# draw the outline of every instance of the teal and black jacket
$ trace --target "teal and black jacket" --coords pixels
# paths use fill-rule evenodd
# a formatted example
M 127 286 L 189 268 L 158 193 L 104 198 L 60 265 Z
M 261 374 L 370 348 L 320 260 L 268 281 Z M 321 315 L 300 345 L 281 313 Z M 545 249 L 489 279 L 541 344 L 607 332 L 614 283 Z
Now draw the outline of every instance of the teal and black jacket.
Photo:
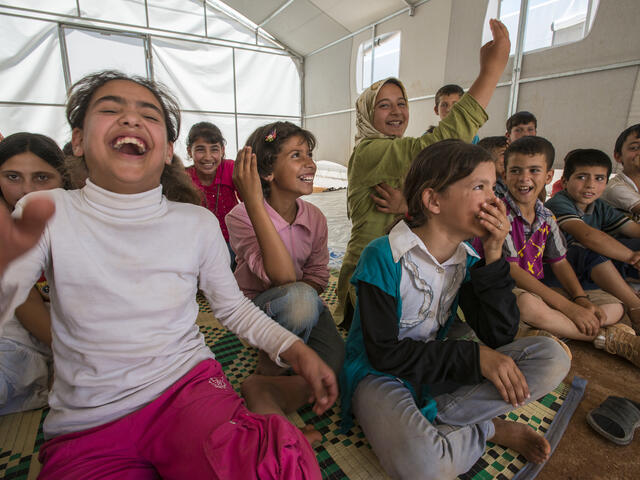
M 359 382 L 367 375 L 384 375 L 398 378 L 410 389 L 418 406 L 428 420 L 433 421 L 438 413 L 434 396 L 455 390 L 461 385 L 475 384 L 482 381 L 479 359 L 479 344 L 473 341 L 446 339 L 447 331 L 456 315 L 458 303 L 464 313 L 466 321 L 483 343 L 493 349 L 513 341 L 518 330 L 519 312 L 513 290 L 515 285 L 509 273 L 509 265 L 503 258 L 488 265 L 484 261 L 470 255 L 467 256 L 466 274 L 452 307 L 448 321 L 439 331 L 435 340 L 427 342 L 407 338 L 398 339 L 399 321 L 402 316 L 402 300 L 400 296 L 401 262 L 394 263 L 388 236 L 373 240 L 364 250 L 351 280 L 357 290 L 357 301 L 353 320 L 346 347 L 346 358 L 340 378 L 343 431 L 352 426 L 351 398 Z

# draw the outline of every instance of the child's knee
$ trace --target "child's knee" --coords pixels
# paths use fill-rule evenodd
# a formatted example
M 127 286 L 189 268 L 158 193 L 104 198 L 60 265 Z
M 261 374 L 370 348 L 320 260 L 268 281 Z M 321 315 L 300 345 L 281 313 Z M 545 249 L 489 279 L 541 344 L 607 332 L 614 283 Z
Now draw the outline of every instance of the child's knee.
M 530 390 L 537 390 L 536 394 L 544 395 L 556 387 L 567 375 L 571 366 L 571 360 L 564 349 L 558 341 L 553 338 L 538 336 L 536 337 L 528 337 L 520 340 L 535 342 L 535 352 L 534 357 L 537 362 L 536 369 L 536 378 L 542 384 L 538 385 L 530 385 Z M 530 378 L 526 378 L 528 382 L 531 383 Z
M 523 292 L 518 295 L 517 300 L 517 304 L 522 316 L 528 315 L 528 314 L 540 309 L 544 305 L 546 308 L 546 305 L 540 298 L 535 295 L 528 292 Z
M 317 323 L 323 305 L 316 290 L 309 285 L 303 282 L 297 282 L 286 286 L 287 290 L 287 300 L 286 305 L 281 311 L 279 315 L 278 322 L 286 328 L 295 333 L 309 332 Z
M 612 325 L 618 322 L 622 319 L 624 312 L 624 308 L 622 304 L 618 303 L 612 303 L 608 304 L 599 305 L 606 315 L 607 319 L 604 325 Z

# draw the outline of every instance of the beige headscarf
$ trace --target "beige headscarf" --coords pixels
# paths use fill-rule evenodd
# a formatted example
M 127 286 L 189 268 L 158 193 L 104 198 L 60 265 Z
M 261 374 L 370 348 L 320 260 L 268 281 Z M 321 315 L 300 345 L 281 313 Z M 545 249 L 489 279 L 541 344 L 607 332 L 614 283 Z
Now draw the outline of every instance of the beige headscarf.
M 407 96 L 406 91 L 401 81 L 394 77 L 390 77 L 374 83 L 359 96 L 356 102 L 356 121 L 357 133 L 355 137 L 355 143 L 357 146 L 362 139 L 381 138 L 394 138 L 391 136 L 385 135 L 379 131 L 373 126 L 374 110 L 375 103 L 379 90 L 387 83 L 395 83 L 401 90 L 406 100 Z

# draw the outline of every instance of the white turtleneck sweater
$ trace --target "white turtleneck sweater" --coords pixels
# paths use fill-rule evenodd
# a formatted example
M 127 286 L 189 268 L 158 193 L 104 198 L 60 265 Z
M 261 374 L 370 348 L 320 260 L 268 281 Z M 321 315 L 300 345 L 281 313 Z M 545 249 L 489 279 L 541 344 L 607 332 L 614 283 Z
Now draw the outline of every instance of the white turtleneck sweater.
M 202 360 L 214 357 L 195 323 L 199 308 L 195 300 L 198 284 L 209 300 L 215 315 L 225 326 L 251 343 L 270 353 L 274 360 L 298 338 L 271 320 L 242 294 L 229 267 L 229 254 L 216 218 L 206 208 L 168 201 L 162 194 L 162 187 L 135 195 L 114 194 L 88 181 L 82 190 L 66 191 L 59 189 L 46 192 L 55 202 L 56 210 L 37 246 L 11 264 L 0 280 L 0 325 L 10 318 L 44 270 L 50 288 L 55 381 L 48 400 L 51 408 L 44 427 L 47 438 L 100 425 L 124 416 L 148 404 Z M 27 196 L 17 204 L 15 214 L 20 215 Z

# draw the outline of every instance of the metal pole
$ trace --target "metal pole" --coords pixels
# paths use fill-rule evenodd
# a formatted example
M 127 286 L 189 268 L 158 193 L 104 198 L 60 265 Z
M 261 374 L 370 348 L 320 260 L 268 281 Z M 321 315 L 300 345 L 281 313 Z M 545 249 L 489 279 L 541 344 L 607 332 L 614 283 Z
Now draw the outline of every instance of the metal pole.
M 258 28 L 263 28 L 266 24 L 272 20 L 288 7 L 288 6 L 292 4 L 294 0 L 288 0 L 283 4 L 270 15 L 259 24 L 258 23 Z
M 68 52 L 66 44 L 66 40 L 64 32 L 64 27 L 62 24 L 58 24 L 58 34 L 60 46 L 63 71 L 64 78 L 66 91 L 69 91 L 72 83 L 71 82 L 70 69 L 68 57 Z
M 208 37 L 207 17 L 206 1 L 207 0 L 204 0 L 203 3 L 204 24 L 205 30 L 205 37 Z
M 371 27 L 372 34 L 371 39 L 371 66 L 370 81 L 370 85 L 373 84 L 374 80 L 374 60 L 375 46 L 376 24 Z
M 593 0 L 589 0 L 588 3 L 587 11 L 584 24 L 583 27 L 583 33 L 582 37 L 584 38 L 587 34 L 589 30 L 589 26 L 592 14 Z
M 412 7 L 406 7 L 402 9 L 374 22 L 340 38 L 325 45 L 305 55 L 305 57 L 311 56 L 329 48 L 355 36 L 365 31 L 374 26 L 378 25 L 387 21 L 397 16 L 410 11 Z M 420 0 L 413 5 L 414 9 L 431 0 Z
M 235 48 L 232 48 L 232 53 L 233 75 L 233 87 L 234 109 L 235 136 L 236 144 L 236 150 L 239 151 L 240 147 L 239 143 L 238 122 L 237 94 L 236 77 L 236 63 Z
M 154 80 L 154 72 L 153 65 L 152 50 L 151 37 L 148 35 L 144 35 L 144 43 L 146 63 L 147 77 L 152 80 Z
M 519 82 L 521 74 L 524 44 L 524 36 L 525 32 L 528 6 L 528 0 L 521 0 L 520 5 L 520 11 L 517 36 L 516 47 L 513 63 L 513 65 L 509 103 L 507 117 L 509 117 L 517 111 L 519 88 Z

